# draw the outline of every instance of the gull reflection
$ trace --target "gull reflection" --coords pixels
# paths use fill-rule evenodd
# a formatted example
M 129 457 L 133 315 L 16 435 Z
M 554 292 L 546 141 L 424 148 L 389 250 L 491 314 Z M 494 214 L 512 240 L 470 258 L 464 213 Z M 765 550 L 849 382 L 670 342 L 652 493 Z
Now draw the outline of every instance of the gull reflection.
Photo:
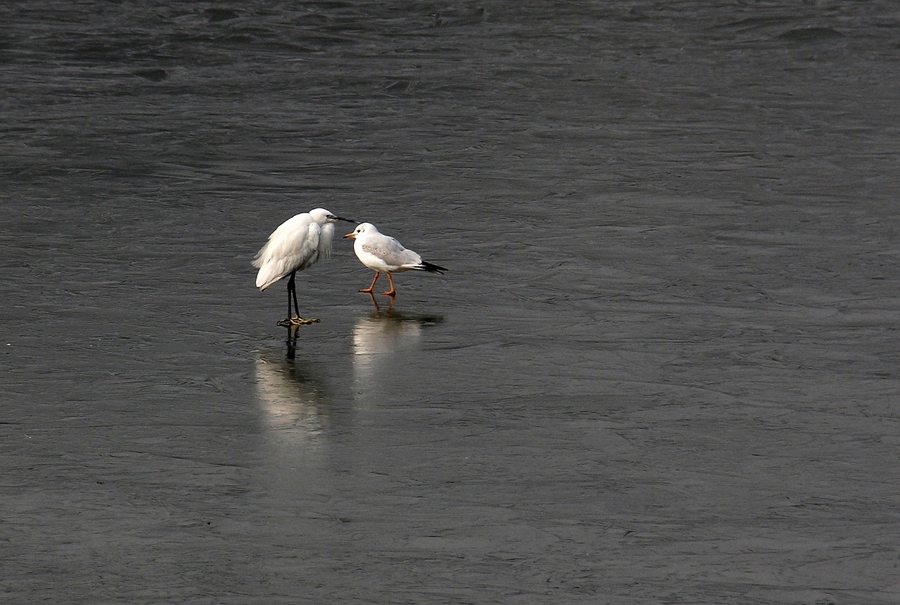
M 406 314 L 394 310 L 392 306 L 385 310 L 381 310 L 376 303 L 376 312 L 358 320 L 353 333 L 353 367 L 354 381 L 358 396 L 377 395 L 379 391 L 389 392 L 391 379 L 396 371 L 401 373 L 404 365 L 403 355 L 419 349 L 423 328 L 440 322 L 443 318 L 439 316 Z

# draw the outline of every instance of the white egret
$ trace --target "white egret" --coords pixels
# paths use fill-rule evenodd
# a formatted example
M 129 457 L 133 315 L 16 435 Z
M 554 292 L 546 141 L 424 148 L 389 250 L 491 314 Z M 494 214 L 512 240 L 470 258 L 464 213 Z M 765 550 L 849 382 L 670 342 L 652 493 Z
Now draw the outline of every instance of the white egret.
M 359 260 L 367 267 L 376 272 L 372 282 L 368 288 L 360 289 L 359 292 L 372 293 L 375 285 L 381 273 L 386 273 L 391 285 L 391 289 L 381 294 L 393 297 L 397 295 L 392 277 L 392 273 L 414 270 L 433 272 L 441 274 L 448 269 L 422 260 L 421 256 L 416 252 L 407 249 L 394 238 L 380 233 L 376 227 L 370 223 L 363 223 L 358 225 L 354 231 L 343 237 L 354 239 L 354 251 Z
M 288 296 L 288 315 L 286 319 L 279 321 L 279 325 L 288 326 L 297 326 L 316 322 L 318 319 L 307 319 L 300 316 L 295 283 L 295 276 L 297 272 L 308 268 L 319 260 L 330 256 L 334 234 L 334 223 L 339 220 L 355 223 L 356 221 L 339 217 L 322 208 L 318 208 L 306 213 L 298 214 L 284 222 L 270 235 L 266 244 L 261 248 L 252 264 L 259 269 L 255 284 L 261 291 L 278 281 L 289 276 L 287 284 Z

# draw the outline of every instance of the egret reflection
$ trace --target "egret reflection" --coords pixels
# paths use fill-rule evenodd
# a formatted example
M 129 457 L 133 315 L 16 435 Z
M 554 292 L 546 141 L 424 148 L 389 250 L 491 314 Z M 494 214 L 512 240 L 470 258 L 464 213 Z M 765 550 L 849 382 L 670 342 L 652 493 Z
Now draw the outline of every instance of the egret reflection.
M 321 400 L 321 389 L 314 380 L 311 367 L 307 364 L 292 360 L 262 354 L 255 360 L 257 397 L 261 411 L 261 420 L 265 428 L 275 442 L 298 444 L 310 444 L 316 442 L 318 437 L 324 430 L 327 418 L 324 412 Z
M 256 389 L 262 440 L 260 445 L 261 463 L 256 479 L 266 491 L 286 503 L 299 503 L 328 492 L 332 482 L 332 474 L 328 436 L 330 419 L 320 382 L 316 378 L 312 366 L 306 362 L 286 360 L 279 354 L 260 354 L 255 361 Z
M 299 330 L 299 326 L 287 326 L 286 351 L 286 356 L 288 360 L 294 360 L 296 355 L 296 347 Z

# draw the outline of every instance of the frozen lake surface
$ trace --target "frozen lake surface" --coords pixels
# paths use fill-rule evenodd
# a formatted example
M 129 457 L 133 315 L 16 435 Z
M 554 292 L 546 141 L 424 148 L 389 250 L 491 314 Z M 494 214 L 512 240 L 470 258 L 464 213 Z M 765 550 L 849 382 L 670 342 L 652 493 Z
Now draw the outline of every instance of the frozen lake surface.
M 16 603 L 572 603 L 896 604 L 900 598 L 900 398 L 898 196 L 900 189 L 900 13 L 893 2 L 506 2 L 58 2 L 0 4 L 0 264 L 2 411 L 0 418 L 0 600 Z M 449 273 L 398 275 L 396 304 L 357 293 L 373 276 L 336 237 L 334 257 L 297 276 L 301 311 L 322 320 L 291 335 L 275 324 L 284 314 L 284 285 L 256 292 L 251 259 L 273 228 L 294 214 L 319 206 L 378 226 Z

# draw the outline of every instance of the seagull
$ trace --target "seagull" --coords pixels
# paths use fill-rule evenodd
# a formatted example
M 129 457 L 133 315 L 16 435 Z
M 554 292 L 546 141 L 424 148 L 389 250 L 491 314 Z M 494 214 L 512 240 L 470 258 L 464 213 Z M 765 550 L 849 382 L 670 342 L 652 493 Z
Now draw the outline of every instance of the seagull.
M 270 235 L 266 244 L 259 250 L 252 265 L 259 268 L 255 285 L 262 291 L 274 283 L 289 276 L 287 284 L 288 296 L 288 317 L 277 323 L 283 326 L 298 326 L 317 322 L 318 319 L 304 318 L 300 317 L 295 284 L 296 273 L 310 267 L 320 259 L 330 257 L 334 232 L 334 223 L 340 220 L 356 224 L 356 221 L 336 216 L 324 208 L 317 208 L 307 213 L 298 214 L 284 222 Z
M 354 239 L 354 251 L 359 260 L 367 267 L 376 272 L 373 280 L 369 287 L 358 291 L 372 294 L 376 282 L 382 272 L 387 274 L 391 286 L 390 290 L 381 294 L 393 297 L 397 294 L 391 274 L 411 270 L 416 270 L 432 272 L 441 274 L 448 269 L 422 260 L 421 256 L 415 252 L 407 249 L 394 238 L 383 234 L 371 223 L 362 223 L 357 226 L 355 230 L 343 237 Z

